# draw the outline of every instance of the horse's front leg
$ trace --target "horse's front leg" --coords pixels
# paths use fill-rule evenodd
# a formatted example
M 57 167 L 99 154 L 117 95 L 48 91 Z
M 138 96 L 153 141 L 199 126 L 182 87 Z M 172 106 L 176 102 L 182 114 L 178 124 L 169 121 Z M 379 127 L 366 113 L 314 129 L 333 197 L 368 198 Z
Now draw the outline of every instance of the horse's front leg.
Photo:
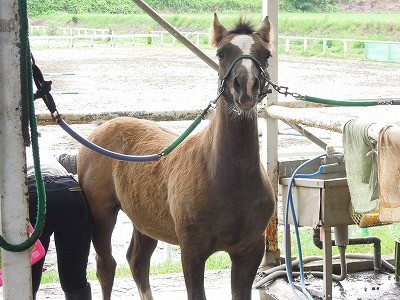
M 241 252 L 235 252 L 229 253 L 230 257 L 232 261 L 231 276 L 231 280 L 232 300 L 251 300 L 251 291 L 255 276 L 259 267 L 264 253 L 265 247 L 264 236 L 260 236 L 258 240 L 251 243 L 249 245 L 246 249 L 241 248 Z
M 182 264 L 186 287 L 187 288 L 188 300 L 205 300 L 206 298 L 204 287 L 204 279 L 205 263 L 210 254 L 208 247 L 204 247 L 209 243 L 205 242 L 203 244 L 200 236 L 189 234 L 184 234 L 185 239 L 180 239 L 181 254 L 181 258 Z M 191 238 L 188 236 L 192 236 Z

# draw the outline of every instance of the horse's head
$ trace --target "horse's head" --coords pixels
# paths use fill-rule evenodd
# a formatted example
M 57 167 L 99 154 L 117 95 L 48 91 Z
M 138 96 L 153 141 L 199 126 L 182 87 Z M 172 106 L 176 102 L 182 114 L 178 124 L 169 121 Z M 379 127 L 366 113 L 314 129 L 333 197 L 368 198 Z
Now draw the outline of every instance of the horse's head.
M 212 41 L 213 46 L 217 47 L 217 56 L 219 60 L 219 80 L 224 92 L 225 100 L 229 102 L 231 106 L 231 111 L 235 111 L 239 114 L 254 111 L 259 98 L 260 92 L 264 87 L 266 83 L 268 60 L 271 55 L 270 32 L 270 25 L 267 16 L 264 20 L 260 28 L 256 31 L 250 23 L 241 18 L 234 28 L 229 31 L 220 23 L 216 14 L 214 14 Z

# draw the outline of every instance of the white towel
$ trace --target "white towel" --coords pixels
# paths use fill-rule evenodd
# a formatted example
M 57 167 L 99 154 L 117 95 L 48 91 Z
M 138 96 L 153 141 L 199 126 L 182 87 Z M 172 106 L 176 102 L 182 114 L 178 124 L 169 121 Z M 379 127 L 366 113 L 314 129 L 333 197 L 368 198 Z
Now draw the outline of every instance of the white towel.
M 400 184 L 399 180 L 400 176 L 400 128 L 396 126 L 386 126 L 380 131 L 378 141 L 378 167 L 379 189 L 379 220 L 383 222 L 400 222 Z

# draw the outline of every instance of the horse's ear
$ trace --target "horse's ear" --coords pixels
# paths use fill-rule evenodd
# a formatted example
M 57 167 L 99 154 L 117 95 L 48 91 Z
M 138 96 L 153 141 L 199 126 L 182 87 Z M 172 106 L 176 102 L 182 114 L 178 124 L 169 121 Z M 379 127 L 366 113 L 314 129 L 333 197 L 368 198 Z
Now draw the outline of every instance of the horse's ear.
M 213 46 L 217 47 L 222 40 L 227 34 L 227 30 L 226 29 L 219 21 L 216 13 L 214 13 L 214 18 L 212 26 L 211 43 Z
M 270 44 L 271 40 L 271 38 L 270 34 L 271 28 L 268 18 L 268 16 L 266 16 L 261 26 L 257 32 L 257 33 L 261 38 L 264 41 L 269 44 Z

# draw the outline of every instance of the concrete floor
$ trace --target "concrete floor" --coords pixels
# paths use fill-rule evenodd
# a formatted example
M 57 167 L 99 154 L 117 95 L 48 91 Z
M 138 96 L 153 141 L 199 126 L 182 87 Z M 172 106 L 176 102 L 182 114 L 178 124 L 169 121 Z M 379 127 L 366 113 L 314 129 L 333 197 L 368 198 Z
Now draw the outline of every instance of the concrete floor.
M 347 278 L 339 283 L 333 282 L 333 299 L 338 300 L 391 300 L 400 299 L 400 287 L 394 278 L 394 274 L 384 273 L 376 273 L 372 271 L 349 273 Z M 187 299 L 183 276 L 179 274 L 172 275 L 152 276 L 151 281 L 154 299 L 165 300 L 182 300 Z M 206 272 L 206 294 L 208 300 L 222 300 L 231 299 L 229 270 Z M 252 296 L 252 300 L 268 300 L 272 299 L 285 300 L 291 300 L 295 299 L 289 286 L 284 278 L 279 278 L 274 281 L 267 284 L 260 289 L 253 289 Z M 124 300 L 133 299 L 139 299 L 136 288 L 131 278 L 116 278 L 114 285 L 112 299 Z M 46 285 L 42 285 L 38 294 L 37 300 L 44 299 L 60 300 L 65 299 L 59 284 L 50 284 Z M 322 299 L 322 295 L 323 283 L 322 279 L 311 278 L 306 279 L 306 289 L 315 297 L 312 299 Z M 91 281 L 93 299 L 96 300 L 102 299 L 100 284 L 96 281 Z M 307 299 L 299 291 L 300 299 Z M 299 282 L 295 280 L 295 285 L 299 287 Z

